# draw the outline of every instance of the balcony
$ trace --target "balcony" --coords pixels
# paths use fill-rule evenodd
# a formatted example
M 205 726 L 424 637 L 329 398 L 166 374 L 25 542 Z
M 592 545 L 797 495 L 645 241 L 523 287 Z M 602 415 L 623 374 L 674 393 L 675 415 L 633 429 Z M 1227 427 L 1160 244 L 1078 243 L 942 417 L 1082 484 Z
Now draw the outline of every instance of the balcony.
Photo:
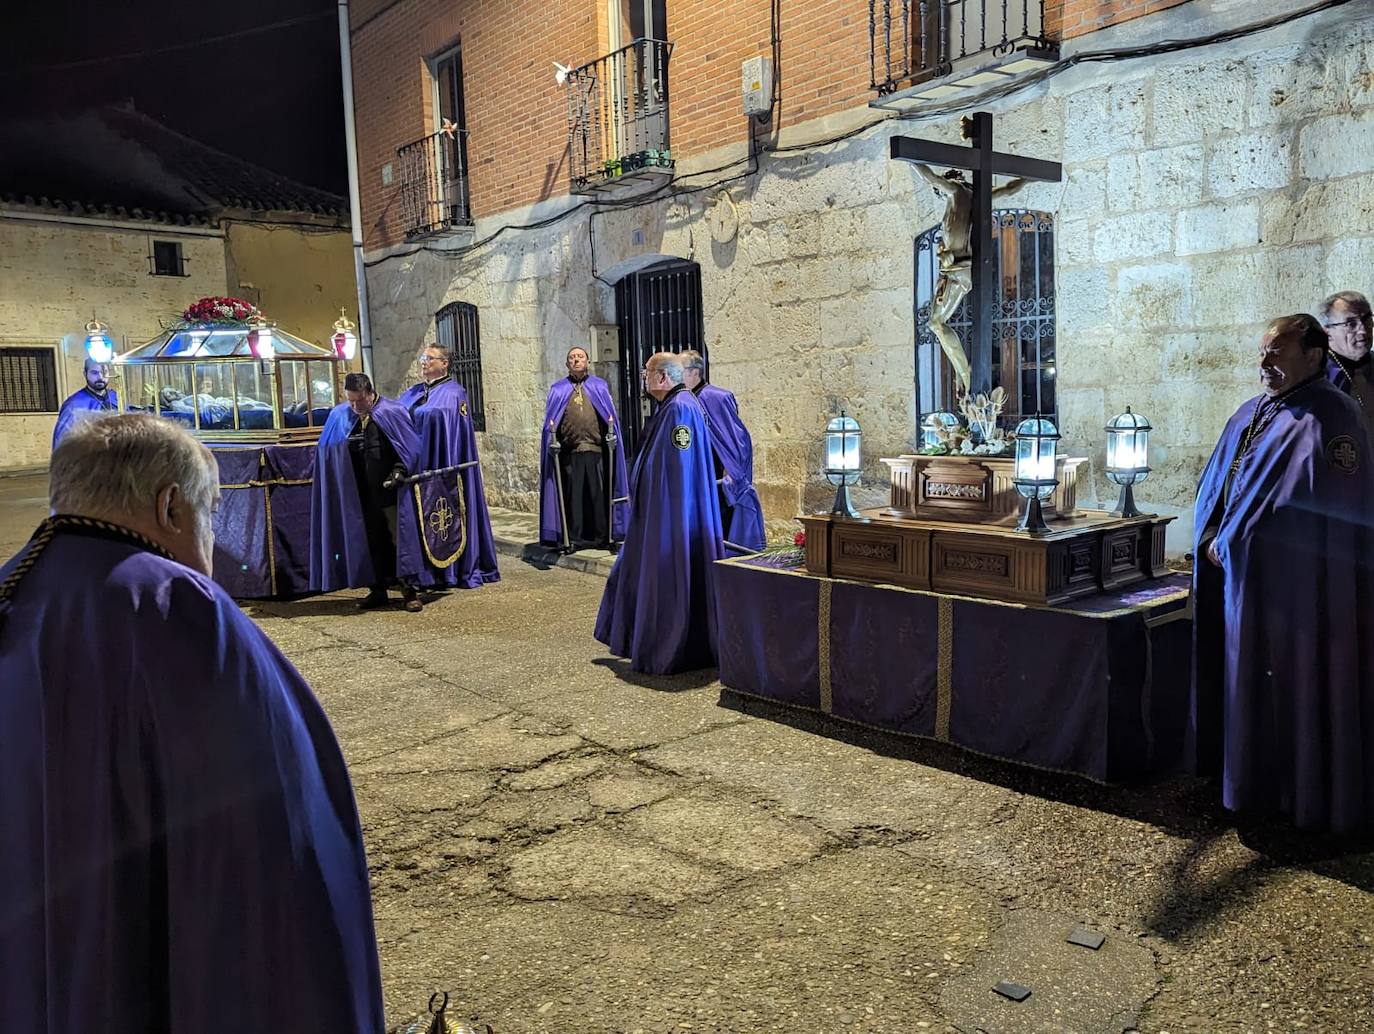
M 452 228 L 468 226 L 472 224 L 466 165 L 466 131 L 447 128 L 397 148 L 398 204 L 404 232 L 408 239 L 443 232 Z
M 673 44 L 661 40 L 638 39 L 627 46 L 567 73 L 570 173 L 572 192 L 585 194 L 611 190 L 625 181 L 670 177 L 673 169 L 669 135 L 668 64 Z
M 1058 42 L 1046 36 L 1044 0 L 1024 0 L 1010 4 L 1008 0 L 869 0 L 871 88 L 879 94 L 872 107 L 901 108 L 925 101 L 947 101 L 981 92 L 985 87 L 1010 81 L 1059 61 Z

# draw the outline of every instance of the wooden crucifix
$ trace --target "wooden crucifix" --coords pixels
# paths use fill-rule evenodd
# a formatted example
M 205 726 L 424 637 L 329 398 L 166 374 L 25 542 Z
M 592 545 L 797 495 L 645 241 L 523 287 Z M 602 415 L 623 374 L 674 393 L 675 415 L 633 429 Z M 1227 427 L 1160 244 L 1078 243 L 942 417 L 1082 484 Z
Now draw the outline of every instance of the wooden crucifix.
M 978 111 L 962 120 L 962 135 L 974 145 L 966 147 L 894 135 L 890 142 L 890 158 L 917 163 L 922 175 L 947 199 L 946 213 L 942 225 L 940 282 L 932 308 L 931 326 L 968 393 L 990 392 L 993 348 L 992 333 L 996 306 L 997 270 L 992 217 L 992 198 L 1018 188 L 1022 180 L 1060 181 L 1063 167 L 1058 163 L 993 151 L 992 114 Z M 962 357 L 962 347 L 946 323 L 966 293 L 971 293 L 972 357 Z M 933 175 L 924 165 L 972 171 L 972 187 L 965 184 L 959 171 L 946 172 L 944 180 Z M 1013 182 L 996 189 L 992 182 L 996 175 L 1015 177 Z

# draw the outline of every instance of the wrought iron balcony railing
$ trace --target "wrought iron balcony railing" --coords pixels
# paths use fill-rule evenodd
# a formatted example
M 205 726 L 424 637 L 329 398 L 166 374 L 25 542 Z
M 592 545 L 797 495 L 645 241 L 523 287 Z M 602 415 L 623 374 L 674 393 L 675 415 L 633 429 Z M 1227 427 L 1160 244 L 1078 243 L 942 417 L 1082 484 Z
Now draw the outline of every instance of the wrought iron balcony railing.
M 661 40 L 638 39 L 627 46 L 567 73 L 571 184 L 574 193 L 604 190 L 627 178 L 670 174 L 673 167 L 669 134 L 668 64 L 673 44 Z
M 954 95 L 967 88 L 983 86 L 1057 61 L 1059 45 L 1045 34 L 1044 0 L 869 0 L 869 16 L 871 86 L 882 98 L 898 93 L 934 99 Z M 951 80 L 922 91 L 917 88 L 938 79 Z
M 472 224 L 465 156 L 467 131 L 445 129 L 397 148 L 400 211 L 406 237 L 414 237 Z

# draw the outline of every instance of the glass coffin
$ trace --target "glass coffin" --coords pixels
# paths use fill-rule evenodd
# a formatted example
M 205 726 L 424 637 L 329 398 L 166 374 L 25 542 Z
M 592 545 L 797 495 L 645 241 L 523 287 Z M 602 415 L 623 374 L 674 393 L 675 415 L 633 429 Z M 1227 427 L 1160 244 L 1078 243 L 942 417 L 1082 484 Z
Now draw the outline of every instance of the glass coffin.
M 122 411 L 151 412 L 178 422 L 206 441 L 284 441 L 317 438 L 331 410 L 338 402 L 344 362 L 333 349 L 320 347 L 273 327 L 269 349 L 261 339 L 267 328 L 202 326 L 168 330 L 146 343 L 114 359 L 123 383 L 119 398 Z

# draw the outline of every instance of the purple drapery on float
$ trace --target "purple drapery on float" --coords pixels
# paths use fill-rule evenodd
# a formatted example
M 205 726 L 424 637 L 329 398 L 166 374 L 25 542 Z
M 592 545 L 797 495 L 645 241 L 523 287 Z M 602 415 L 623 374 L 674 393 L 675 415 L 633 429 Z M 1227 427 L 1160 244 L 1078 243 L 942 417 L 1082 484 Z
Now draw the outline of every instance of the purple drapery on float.
M 725 476 L 719 488 L 723 497 L 722 520 L 724 538 L 729 542 L 753 551 L 764 550 L 766 543 L 763 516 L 759 499 L 753 481 L 752 441 L 749 433 L 739 416 L 737 402 L 733 393 L 708 383 L 701 386 L 696 393 L 707 416 L 715 459 Z
M 562 540 L 562 500 L 558 494 L 550 447 L 574 390 L 574 382 L 566 377 L 552 384 L 547 397 L 540 452 L 540 541 L 549 545 L 561 544 Z M 627 497 L 627 471 L 622 443 L 615 417 L 615 408 L 607 383 L 600 377 L 589 375 L 583 383 L 584 392 L 607 430 L 617 433 L 613 461 L 613 497 L 618 499 Z M 628 503 L 613 506 L 610 516 L 612 536 L 615 540 L 623 540 L 628 522 Z M 605 478 L 607 449 L 602 449 L 602 473 Z
M 1374 460 L 1361 412 L 1356 404 L 1320 375 L 1287 393 L 1277 415 L 1257 435 L 1230 488 L 1229 500 L 1223 497 L 1227 475 L 1262 399 L 1251 399 L 1231 418 L 1203 474 L 1196 503 L 1194 667 L 1190 760 L 1197 771 L 1221 773 L 1224 805 L 1231 809 L 1277 810 L 1303 829 L 1346 833 L 1374 827 L 1374 658 L 1364 624 L 1374 609 Z M 1215 546 L 1224 566 L 1219 570 L 1206 559 L 1203 532 L 1218 526 Z
M 715 662 L 716 616 L 712 563 L 724 555 L 713 466 L 704 411 L 694 396 L 680 385 L 671 392 L 645 426 L 643 444 L 631 477 L 631 516 L 626 538 L 609 577 L 595 627 L 595 637 L 618 656 L 630 658 L 633 670 L 661 674 L 712 666 Z
M 8 1031 L 178 1031 L 228 1034 L 279 1029 L 294 1016 L 311 1029 L 346 1034 L 381 1034 L 383 1022 L 381 990 L 364 846 L 347 770 L 327 719 L 306 683 L 263 633 L 207 578 L 120 537 L 82 528 L 56 534 L 0 612 L 0 970 L 1 1026 Z M 14 570 L 18 557 L 0 570 L 0 583 Z
M 332 410 L 318 441 L 311 503 L 310 586 L 313 591 L 328 592 L 346 588 L 373 587 L 375 579 L 348 440 L 359 418 L 345 402 Z M 386 435 L 407 473 L 415 473 L 420 457 L 420 443 L 406 409 L 381 396 L 370 414 Z M 413 497 L 404 490 L 397 495 L 397 548 L 396 573 L 399 580 L 414 579 L 422 567 L 422 552 Z
M 466 390 L 451 378 L 428 388 L 423 384 L 414 385 L 399 396 L 398 404 L 410 413 L 420 440 L 419 468 L 407 470 L 412 474 L 474 462 L 455 474 L 427 487 L 407 485 L 406 490 L 414 498 L 416 487 L 435 499 L 424 509 L 426 534 L 436 540 L 417 576 L 417 583 L 423 586 L 474 588 L 500 579 L 475 437 Z M 437 494 L 461 501 L 462 527 L 451 529 L 463 538 L 462 551 L 447 565 L 438 562 L 441 551 L 455 548 L 439 530 L 446 524 Z
M 118 397 L 115 389 L 107 389 L 107 399 L 102 399 L 84 386 L 65 400 L 61 406 L 54 430 L 52 441 L 52 449 L 56 448 L 60 440 L 77 421 L 88 418 L 90 414 L 104 412 L 112 413 L 118 411 Z
M 213 522 L 215 534 L 213 569 L 215 581 L 235 599 L 298 595 L 310 591 L 311 489 L 316 448 L 311 444 L 240 447 L 211 446 L 219 471 L 220 501 Z

